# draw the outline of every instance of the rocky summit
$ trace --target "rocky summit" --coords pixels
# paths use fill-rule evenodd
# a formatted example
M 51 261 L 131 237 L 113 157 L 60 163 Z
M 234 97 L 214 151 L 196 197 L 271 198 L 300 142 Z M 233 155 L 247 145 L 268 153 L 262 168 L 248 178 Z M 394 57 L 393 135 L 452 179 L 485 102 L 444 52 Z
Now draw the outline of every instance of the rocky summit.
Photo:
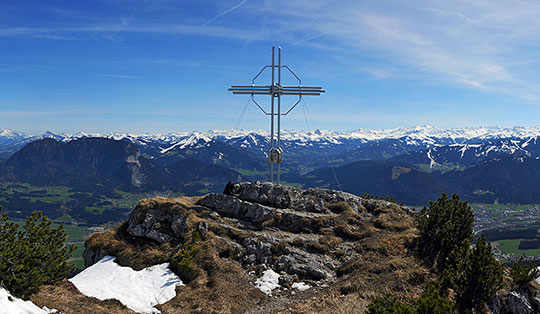
M 201 197 L 155 198 L 140 201 L 123 224 L 112 230 L 93 234 L 85 243 L 84 259 L 87 268 L 107 255 L 115 256 L 118 264 L 139 270 L 159 263 L 170 262 L 169 268 L 179 276 L 186 285 L 177 287 L 175 298 L 157 307 L 164 313 L 363 313 L 373 299 L 390 295 L 408 303 L 419 296 L 427 284 L 437 276 L 415 256 L 412 244 L 419 233 L 414 224 L 414 211 L 389 201 L 362 198 L 345 192 L 323 189 L 304 189 L 255 181 L 251 183 L 228 184 L 222 194 L 210 194 Z M 40 306 L 54 303 L 57 309 L 68 312 L 75 306 L 79 313 L 99 313 L 95 304 L 89 308 L 81 307 L 80 297 L 65 298 L 78 292 L 64 284 L 51 289 L 44 289 L 34 299 Z M 516 292 L 502 292 L 492 302 L 491 306 L 497 313 L 517 313 L 509 307 L 518 308 L 535 298 Z M 115 309 L 115 313 L 131 313 L 128 309 Z M 75 305 L 64 300 L 79 300 Z
M 331 309 L 347 312 L 363 312 L 374 297 L 391 293 L 405 300 L 417 297 L 422 291 L 423 283 L 429 280 L 430 272 L 417 262 L 406 247 L 417 233 L 409 209 L 387 201 L 362 198 L 345 192 L 323 189 L 304 189 L 255 181 L 251 183 L 227 184 L 223 194 L 209 194 L 203 197 L 157 198 L 142 200 L 136 205 L 127 221 L 114 230 L 93 235 L 87 240 L 84 255 L 86 267 L 91 265 L 107 255 L 117 256 L 117 263 L 139 269 L 169 260 L 172 268 L 187 285 L 177 288 L 177 297 L 160 306 L 163 313 L 187 312 L 206 313 L 267 313 L 293 309 L 297 312 L 323 311 Z M 266 281 L 270 274 L 275 274 L 272 280 Z

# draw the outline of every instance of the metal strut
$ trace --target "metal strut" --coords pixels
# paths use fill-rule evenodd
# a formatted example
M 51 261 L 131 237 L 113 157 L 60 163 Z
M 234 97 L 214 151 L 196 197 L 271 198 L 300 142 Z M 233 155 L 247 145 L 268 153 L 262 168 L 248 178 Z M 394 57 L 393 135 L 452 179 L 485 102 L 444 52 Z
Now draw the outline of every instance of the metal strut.
M 270 165 L 270 181 L 274 183 L 274 164 L 277 163 L 277 184 L 280 185 L 280 165 L 283 159 L 283 151 L 281 147 L 280 128 L 281 130 L 281 116 L 286 116 L 299 104 L 303 96 L 318 96 L 326 91 L 318 86 L 303 86 L 300 78 L 286 65 L 282 65 L 281 58 L 281 47 L 278 47 L 278 61 L 276 66 L 275 57 L 275 45 L 272 49 L 272 64 L 264 66 L 252 80 L 251 85 L 233 85 L 228 90 L 234 94 L 245 95 L 251 95 L 251 101 L 266 115 L 270 115 L 270 148 L 268 152 L 268 158 Z M 298 81 L 298 85 L 294 86 L 287 85 L 282 87 L 281 82 L 281 68 L 287 69 Z M 297 95 L 298 99 L 294 105 L 283 114 L 281 111 L 281 96 Z M 253 95 L 271 95 L 271 109 L 269 114 L 255 99 Z M 255 81 L 267 68 L 271 68 L 271 81 L 270 85 L 255 85 Z M 277 116 L 277 130 L 275 130 L 274 121 L 274 116 Z M 277 98 L 277 114 L 275 111 L 275 98 Z M 275 76 L 277 67 L 277 82 Z M 275 140 L 274 134 L 274 130 L 277 135 Z

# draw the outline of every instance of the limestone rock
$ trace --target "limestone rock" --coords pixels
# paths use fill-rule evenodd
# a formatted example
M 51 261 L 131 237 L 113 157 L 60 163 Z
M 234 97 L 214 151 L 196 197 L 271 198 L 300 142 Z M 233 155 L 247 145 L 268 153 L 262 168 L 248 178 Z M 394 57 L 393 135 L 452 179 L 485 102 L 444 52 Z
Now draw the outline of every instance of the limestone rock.
M 277 185 L 267 182 L 254 181 L 253 183 L 246 182 L 238 184 L 228 184 L 225 190 L 229 195 L 238 197 L 239 199 L 251 202 L 267 205 L 278 208 L 286 208 L 290 206 L 291 200 L 290 191 L 292 188 L 288 186 Z
M 333 270 L 334 266 L 331 260 L 326 256 L 317 254 L 313 254 L 297 249 L 292 248 L 288 250 L 287 254 L 283 255 L 276 261 L 273 264 L 276 270 L 280 271 L 284 271 L 289 274 L 293 274 L 301 278 L 317 280 L 320 280 L 336 276 Z
M 276 185 L 266 182 L 253 181 L 255 182 L 243 182 L 238 184 L 228 183 L 224 191 L 226 195 L 235 197 L 241 200 L 269 206 L 276 208 L 291 208 L 298 211 L 321 213 L 328 212 L 324 202 L 329 203 L 347 202 L 356 212 L 360 211 L 366 201 L 359 197 L 352 194 L 340 191 L 331 190 L 316 188 L 311 188 L 305 190 L 288 186 Z
M 211 193 L 199 201 L 198 204 L 214 210 L 220 214 L 246 220 L 255 223 L 260 223 L 272 218 L 275 212 L 274 208 L 256 203 L 253 203 L 239 199 L 233 196 L 228 195 Z
M 208 232 L 208 223 L 203 221 L 201 222 L 199 222 L 197 226 L 197 231 L 202 234 L 204 234 Z
M 531 298 L 528 292 L 520 290 L 521 291 L 506 291 L 501 293 L 497 293 L 490 301 L 488 305 L 490 310 L 492 314 L 535 314 L 540 312 L 536 303 L 536 296 Z
M 144 210 L 138 210 L 136 207 L 135 210 L 129 218 L 126 232 L 135 237 L 142 237 L 154 240 L 160 243 L 164 243 L 174 241 L 182 241 L 185 239 L 188 228 L 188 216 L 173 214 L 158 209 Z
M 85 249 L 82 255 L 84 262 L 85 267 L 88 267 L 94 264 L 100 260 L 104 257 L 108 255 L 106 251 L 102 248 L 101 247 L 95 248 L 89 246 L 88 243 L 85 243 Z
M 510 313 L 531 314 L 536 312 L 529 301 L 529 297 L 527 293 L 514 291 L 509 291 L 506 296 L 507 300 L 508 309 Z

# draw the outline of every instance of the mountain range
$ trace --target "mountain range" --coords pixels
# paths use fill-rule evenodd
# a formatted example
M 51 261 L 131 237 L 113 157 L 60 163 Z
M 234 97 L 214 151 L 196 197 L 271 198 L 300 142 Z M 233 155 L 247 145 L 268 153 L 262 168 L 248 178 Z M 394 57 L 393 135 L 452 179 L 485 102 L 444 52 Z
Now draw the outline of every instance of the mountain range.
M 142 191 L 163 190 L 188 192 L 193 193 L 202 188 L 206 188 L 214 183 L 240 180 L 241 176 L 238 172 L 215 164 L 206 163 L 190 158 L 182 158 L 164 167 L 141 155 L 139 148 L 130 142 L 98 137 L 86 137 L 64 142 L 60 142 L 51 138 L 46 138 L 30 142 L 0 165 L 0 174 L 5 182 L 23 182 L 39 186 L 67 186 L 80 190 L 93 191 L 99 186 L 121 189 L 125 191 Z M 195 190 L 187 189 L 186 186 L 198 186 Z
M 348 132 L 318 130 L 311 132 L 283 131 L 281 138 L 284 156 L 282 167 L 282 179 L 287 182 L 300 184 L 305 187 L 325 187 L 336 188 L 359 194 L 368 193 L 383 196 L 388 195 L 412 205 L 426 204 L 442 192 L 456 192 L 472 201 L 485 202 L 540 203 L 540 186 L 537 182 L 540 166 L 540 127 L 527 128 L 523 127 L 506 128 L 486 127 L 445 130 L 429 126 L 383 130 L 359 130 Z M 269 133 L 264 131 L 219 131 L 161 134 L 130 134 L 126 133 L 92 134 L 88 133 L 60 134 L 49 132 L 36 136 L 4 129 L 0 134 L 0 158 L 4 159 L 0 172 L 3 180 L 45 185 L 64 185 L 81 187 L 97 184 L 109 185 L 127 190 L 182 189 L 194 184 L 197 191 L 211 190 L 229 180 L 267 180 L 269 170 L 266 154 L 269 144 Z

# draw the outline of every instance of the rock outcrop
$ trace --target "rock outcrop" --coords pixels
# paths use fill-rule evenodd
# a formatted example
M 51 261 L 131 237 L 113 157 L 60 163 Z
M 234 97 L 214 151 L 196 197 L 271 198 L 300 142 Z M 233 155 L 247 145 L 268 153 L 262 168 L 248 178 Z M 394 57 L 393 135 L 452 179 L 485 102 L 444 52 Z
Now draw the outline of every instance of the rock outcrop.
M 310 306 L 310 311 L 316 311 L 322 304 L 303 299 L 306 295 L 330 294 L 333 302 L 351 304 L 363 311 L 375 295 L 383 295 L 391 292 L 406 299 L 417 297 L 422 292 L 422 285 L 410 284 L 416 281 L 425 282 L 430 273 L 407 251 L 407 245 L 417 232 L 408 209 L 391 202 L 380 200 L 368 200 L 345 192 L 323 189 L 304 189 L 255 181 L 250 183 L 228 184 L 223 194 L 209 194 L 203 197 L 169 199 L 157 198 L 140 201 L 123 225 L 111 232 L 92 236 L 86 243 L 85 262 L 87 266 L 106 254 L 117 256 L 120 263 L 140 269 L 146 263 L 167 261 L 176 256 L 190 256 L 181 261 L 181 269 L 189 268 L 188 284 L 176 298 L 176 308 L 182 304 L 189 308 L 193 306 L 201 311 L 266 313 L 288 306 L 303 312 L 302 306 Z M 271 270 L 279 275 L 279 286 L 271 292 L 277 298 L 269 298 L 257 289 L 255 282 Z M 222 305 L 228 294 L 235 295 L 233 305 L 226 311 Z M 194 295 L 204 295 L 205 302 L 193 305 Z
M 426 284 L 436 279 L 437 275 L 408 250 L 418 234 L 413 221 L 413 213 L 407 208 L 392 202 L 362 198 L 345 192 L 323 189 L 302 189 L 259 182 L 228 184 L 223 194 L 209 194 L 203 197 L 155 198 L 140 201 L 123 224 L 116 229 L 92 235 L 85 244 L 84 260 L 87 267 L 107 255 L 113 255 L 122 266 L 129 266 L 138 270 L 159 263 L 170 262 L 170 267 L 187 284 L 178 290 L 174 299 L 160 306 L 163 313 L 191 312 L 199 313 L 365 313 L 368 305 L 376 298 L 391 295 L 403 301 L 412 301 L 421 295 Z M 488 304 L 492 314 L 540 313 L 540 285 L 533 283 L 539 287 L 522 290 L 500 290 Z
M 162 243 L 174 241 L 182 241 L 185 239 L 188 225 L 188 216 L 184 216 L 180 214 L 171 214 L 158 209 L 146 210 L 140 207 L 136 207 L 134 210 L 127 223 L 127 233 L 135 237 L 141 237 L 150 239 Z
M 512 290 L 510 291 L 503 291 L 496 294 L 489 303 L 489 307 L 492 313 L 493 314 L 535 314 L 540 313 L 540 294 L 530 293 L 533 291 L 519 290 Z

